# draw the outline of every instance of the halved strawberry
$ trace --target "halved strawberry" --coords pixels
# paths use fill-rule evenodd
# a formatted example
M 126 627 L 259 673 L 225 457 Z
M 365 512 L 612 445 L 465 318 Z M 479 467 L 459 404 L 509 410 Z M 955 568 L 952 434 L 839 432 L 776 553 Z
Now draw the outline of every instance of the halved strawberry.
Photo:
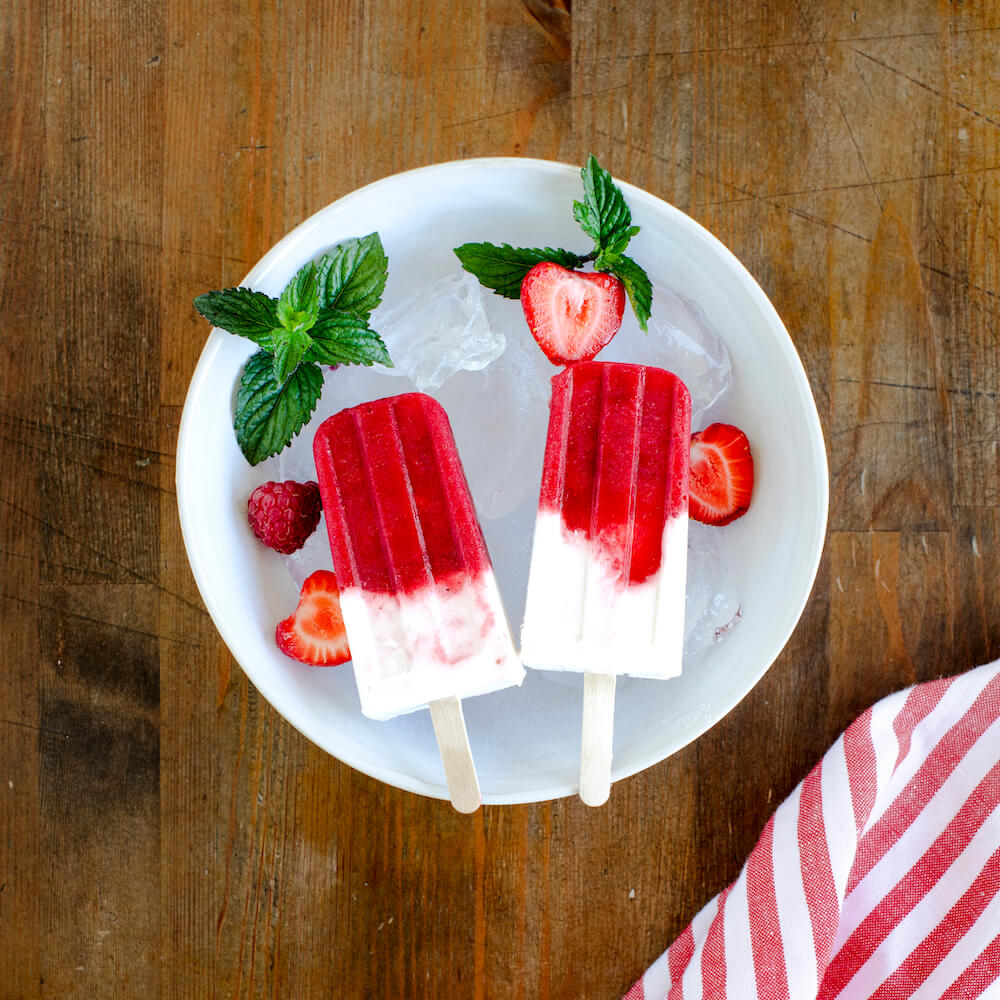
M 276 631 L 276 641 L 280 650 L 288 656 L 308 664 L 319 666 L 332 666 L 349 660 L 351 656 L 341 611 L 338 584 L 333 571 L 318 570 L 311 574 L 303 583 L 297 608 L 293 614 L 278 624 Z
M 545 354 L 553 363 L 561 365 L 592 359 L 610 340 L 620 328 L 625 304 L 625 291 L 622 282 L 615 276 L 599 272 L 589 273 L 572 271 L 552 262 L 543 262 L 531 267 L 522 281 L 520 295 L 522 305 L 529 328 Z
M 748 439 L 741 430 L 731 425 L 714 423 L 692 436 L 690 451 L 690 497 L 689 514 L 694 520 L 713 525 L 726 525 L 745 513 L 750 503 L 753 485 L 753 462 Z

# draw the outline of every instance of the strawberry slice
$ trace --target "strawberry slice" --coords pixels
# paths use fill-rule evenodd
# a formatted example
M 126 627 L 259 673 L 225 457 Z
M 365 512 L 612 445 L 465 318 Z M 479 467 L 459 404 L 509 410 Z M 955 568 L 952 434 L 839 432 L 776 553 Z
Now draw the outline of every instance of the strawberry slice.
M 748 439 L 741 430 L 728 424 L 714 423 L 692 436 L 690 450 L 690 517 L 700 522 L 713 525 L 726 525 L 745 513 L 750 503 L 753 485 L 753 462 Z
M 277 625 L 276 641 L 280 650 L 288 656 L 305 663 L 317 666 L 332 666 L 349 660 L 351 656 L 341 611 L 338 584 L 333 571 L 318 570 L 312 573 L 304 582 L 295 612 Z
M 626 297 L 623 283 L 615 276 L 599 272 L 587 273 L 572 271 L 552 262 L 542 262 L 532 267 L 522 280 L 520 296 L 523 309 L 530 330 L 549 360 L 556 364 L 563 365 L 592 359 L 611 339 L 621 326 Z

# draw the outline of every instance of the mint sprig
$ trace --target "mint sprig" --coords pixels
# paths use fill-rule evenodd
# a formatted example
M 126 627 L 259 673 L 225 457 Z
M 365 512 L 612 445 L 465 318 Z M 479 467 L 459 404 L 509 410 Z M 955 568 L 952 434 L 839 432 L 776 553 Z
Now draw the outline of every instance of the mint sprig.
M 482 285 L 505 297 L 516 299 L 520 297 L 521 284 L 529 268 L 546 260 L 572 270 L 591 262 L 595 270 L 612 274 L 622 281 L 641 329 L 646 332 L 652 304 L 652 285 L 645 271 L 624 252 L 632 238 L 641 230 L 632 223 L 631 212 L 620 189 L 592 153 L 581 172 L 584 192 L 583 201 L 573 201 L 573 214 L 582 229 L 593 241 L 593 249 L 584 255 L 560 248 L 526 248 L 485 242 L 464 244 L 453 249 L 462 267 L 477 278 Z
M 281 451 L 303 427 L 314 410 L 324 382 L 320 364 L 393 365 L 381 336 L 369 327 L 370 313 L 380 303 L 387 279 L 387 259 L 378 233 L 341 242 L 321 257 L 299 269 L 277 299 L 247 288 L 224 289 L 197 296 L 194 307 L 216 326 L 255 342 L 261 349 L 248 360 L 242 373 L 234 414 L 234 427 L 240 448 L 252 466 Z

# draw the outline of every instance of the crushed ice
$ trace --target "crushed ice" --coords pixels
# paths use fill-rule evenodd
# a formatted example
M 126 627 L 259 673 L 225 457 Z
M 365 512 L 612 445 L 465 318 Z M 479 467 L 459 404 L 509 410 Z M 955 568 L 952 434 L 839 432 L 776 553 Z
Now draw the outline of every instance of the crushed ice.
M 418 294 L 376 311 L 371 324 L 385 339 L 396 368 L 343 366 L 327 374 L 322 399 L 312 420 L 275 461 L 270 478 L 316 479 L 310 443 L 321 420 L 349 405 L 413 389 L 431 392 L 446 408 L 491 553 L 512 628 L 518 634 L 548 419 L 549 380 L 559 370 L 548 362 L 528 332 L 519 303 L 487 293 L 472 276 L 461 272 L 447 275 Z M 648 333 L 642 333 L 629 308 L 621 330 L 601 354 L 599 359 L 657 365 L 679 374 L 691 391 L 693 430 L 711 423 L 717 404 L 723 404 L 733 381 L 729 355 L 723 341 L 700 308 L 669 287 L 656 284 Z M 741 619 L 741 596 L 718 529 L 690 522 L 684 657 L 688 662 L 727 637 Z M 332 567 L 323 520 L 304 548 L 284 561 L 297 589 L 313 569 Z M 572 683 L 572 675 L 546 674 L 558 683 Z

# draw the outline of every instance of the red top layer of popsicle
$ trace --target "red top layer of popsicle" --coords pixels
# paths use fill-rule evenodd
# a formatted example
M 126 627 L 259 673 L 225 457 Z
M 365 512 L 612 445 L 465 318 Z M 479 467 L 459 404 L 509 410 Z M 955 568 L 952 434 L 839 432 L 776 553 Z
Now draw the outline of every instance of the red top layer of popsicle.
M 354 587 L 381 593 L 410 593 L 428 584 L 446 582 L 456 574 L 474 575 L 491 564 L 446 413 L 439 403 L 423 393 L 410 393 L 365 403 L 338 413 L 326 420 L 315 433 L 313 450 L 336 574 L 342 589 Z
M 687 514 L 689 476 L 690 396 L 684 383 L 672 373 L 655 367 L 594 361 L 572 365 L 552 379 L 552 398 L 539 507 L 560 513 L 566 530 L 581 532 L 596 545 L 623 580 L 639 584 L 660 569 L 663 527 L 668 518 Z

